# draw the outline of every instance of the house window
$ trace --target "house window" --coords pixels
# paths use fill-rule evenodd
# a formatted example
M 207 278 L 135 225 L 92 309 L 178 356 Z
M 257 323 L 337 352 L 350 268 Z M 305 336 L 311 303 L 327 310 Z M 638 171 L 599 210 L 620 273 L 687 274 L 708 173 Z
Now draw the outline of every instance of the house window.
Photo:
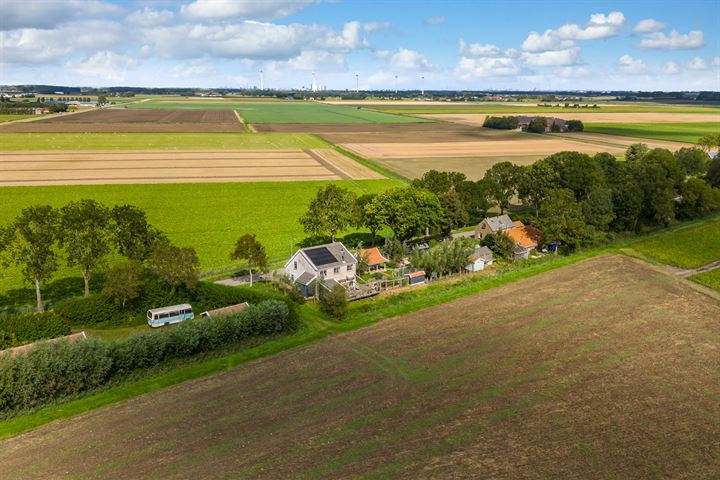
M 324 270 L 321 272 L 322 276 L 327 276 L 327 270 Z
M 334 267 L 334 274 L 336 274 L 340 273 L 340 267 Z
M 296 269 L 298 268 L 297 261 L 294 261 L 294 270 L 298 270 Z
M 348 265 L 347 267 L 347 271 L 349 272 L 353 270 L 353 265 Z

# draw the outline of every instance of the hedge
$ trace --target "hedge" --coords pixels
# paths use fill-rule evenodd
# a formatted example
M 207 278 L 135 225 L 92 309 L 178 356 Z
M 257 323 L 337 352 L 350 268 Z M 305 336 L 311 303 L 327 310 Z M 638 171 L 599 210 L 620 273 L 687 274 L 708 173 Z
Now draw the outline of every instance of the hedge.
M 505 129 L 510 130 L 518 128 L 519 118 L 515 116 L 509 116 L 503 117 L 489 116 L 484 120 L 483 127 L 487 128 L 498 129 Z
M 48 339 L 70 334 L 70 323 L 65 319 L 53 312 L 44 312 L 42 313 L 29 313 L 7 314 L 0 315 L 0 350 L 36 341 L 42 339 Z
M 26 354 L 13 357 L 6 355 L 0 358 L 0 411 L 6 415 L 19 411 L 39 407 L 67 396 L 76 395 L 102 386 L 114 378 L 123 376 L 135 370 L 154 366 L 171 359 L 186 358 L 252 337 L 275 334 L 291 330 L 297 326 L 293 308 L 284 302 L 276 300 L 266 300 L 239 313 L 217 318 L 198 318 L 159 331 L 137 334 L 124 339 L 108 343 L 97 339 L 74 342 L 61 341 L 56 343 L 41 342 Z

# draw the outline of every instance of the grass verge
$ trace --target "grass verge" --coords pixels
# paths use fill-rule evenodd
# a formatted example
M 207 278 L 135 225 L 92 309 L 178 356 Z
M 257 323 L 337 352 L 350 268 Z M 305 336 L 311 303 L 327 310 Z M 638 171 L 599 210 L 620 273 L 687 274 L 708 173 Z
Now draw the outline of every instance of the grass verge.
M 694 275 L 689 277 L 689 279 L 695 282 L 720 292 L 720 268 L 715 268 L 715 269 Z

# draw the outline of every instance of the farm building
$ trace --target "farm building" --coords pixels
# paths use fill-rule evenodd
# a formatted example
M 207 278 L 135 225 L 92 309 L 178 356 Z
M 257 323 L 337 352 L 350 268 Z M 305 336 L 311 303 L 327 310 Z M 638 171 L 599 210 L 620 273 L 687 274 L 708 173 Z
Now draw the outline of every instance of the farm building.
M 551 132 L 554 124 L 557 126 L 557 131 L 564 132 L 568 132 L 567 121 L 557 118 L 549 117 L 545 117 L 547 126 L 546 124 L 545 132 Z M 518 129 L 526 132 L 530 124 L 536 117 L 532 116 L 519 116 L 518 119 Z
M 369 272 L 383 270 L 389 261 L 386 257 L 385 258 L 377 247 L 366 249 L 360 249 L 358 253 L 359 257 L 367 259 L 368 268 Z
M 83 341 L 87 339 L 86 332 L 82 331 L 77 333 L 42 341 L 49 343 L 57 343 L 61 341 L 66 341 L 71 343 L 79 341 Z M 0 357 L 8 353 L 12 357 L 29 352 L 36 344 L 38 342 L 34 342 L 0 351 Z
M 343 244 L 338 242 L 300 249 L 290 259 L 285 266 L 285 271 L 293 283 L 297 285 L 305 297 L 310 297 L 316 295 L 311 286 L 312 282 L 317 279 L 325 283 L 331 283 L 336 282 L 344 286 L 355 284 L 357 260 Z
M 416 271 L 405 275 L 406 278 L 408 278 L 409 284 L 410 286 L 423 284 L 425 283 L 426 275 L 424 271 Z
M 481 239 L 488 235 L 493 233 L 502 232 L 509 236 L 513 241 L 516 247 L 514 254 L 516 259 L 527 259 L 530 251 L 536 248 L 543 234 L 537 229 L 531 226 L 526 226 L 520 221 L 512 221 L 508 215 L 501 215 L 499 216 L 485 218 L 476 228 L 476 238 Z
M 474 272 L 483 270 L 486 266 L 492 265 L 493 261 L 493 252 L 486 246 L 477 246 L 472 254 L 468 258 L 469 263 L 465 268 L 467 271 Z
M 237 313 L 241 312 L 246 309 L 250 305 L 246 302 L 237 304 L 224 307 L 202 312 L 200 317 L 209 318 L 215 318 L 223 316 Z

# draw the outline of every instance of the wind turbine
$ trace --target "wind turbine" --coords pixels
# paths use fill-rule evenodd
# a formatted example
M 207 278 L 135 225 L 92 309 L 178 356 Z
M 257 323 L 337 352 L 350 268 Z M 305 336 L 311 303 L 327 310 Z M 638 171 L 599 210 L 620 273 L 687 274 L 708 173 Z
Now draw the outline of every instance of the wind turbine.
M 398 75 L 396 75 L 394 76 L 395 82 L 395 94 L 398 94 Z
M 261 68 L 259 72 L 260 78 L 260 90 L 263 91 L 264 89 L 264 78 L 263 71 Z
M 424 96 L 424 76 L 421 76 L 421 96 Z
M 356 93 L 359 93 L 359 74 L 355 74 L 356 80 Z

